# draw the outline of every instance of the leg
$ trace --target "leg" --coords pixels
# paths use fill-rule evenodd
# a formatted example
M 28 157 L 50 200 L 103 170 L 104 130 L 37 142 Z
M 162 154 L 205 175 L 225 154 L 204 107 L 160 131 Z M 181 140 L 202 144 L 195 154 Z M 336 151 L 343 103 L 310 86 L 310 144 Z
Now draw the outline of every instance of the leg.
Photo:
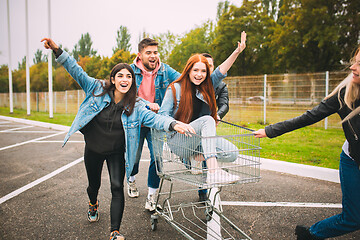
M 146 137 L 147 142 L 150 153 L 150 163 L 148 173 L 148 187 L 156 189 L 159 188 L 160 179 L 157 173 L 155 158 L 153 149 L 153 145 L 152 141 L 150 128 L 147 128 Z
M 124 197 L 123 185 L 125 173 L 125 164 L 124 153 L 118 153 L 116 154 L 112 154 L 107 157 L 107 165 L 110 178 L 111 190 L 112 196 L 110 209 L 111 223 L 111 232 L 119 230 L 123 214 L 125 202 Z
M 224 138 L 222 138 L 218 137 L 217 139 L 216 137 L 216 144 L 217 160 L 220 162 L 234 162 L 237 158 L 239 154 L 239 149 L 232 143 Z
M 342 213 L 326 219 L 316 223 L 310 227 L 310 233 L 317 237 L 323 238 L 327 238 L 339 236 L 348 233 L 355 231 L 360 229 L 360 173 L 359 166 L 350 158 L 343 152 L 342 152 L 340 156 L 340 169 L 339 167 L 341 187 L 343 196 L 342 199 L 342 207 L 343 205 Z
M 142 153 L 143 146 L 144 142 L 147 132 L 147 129 L 149 129 L 145 127 L 141 127 L 140 134 L 139 145 L 136 154 L 136 162 L 134 166 L 133 170 L 131 174 L 131 176 L 135 176 L 138 173 L 139 169 L 139 165 Z
M 84 157 L 84 161 L 88 179 L 88 184 L 87 191 L 90 201 L 91 204 L 96 204 L 97 201 L 98 191 L 100 187 L 101 183 L 101 175 L 104 159 L 105 161 L 105 156 L 102 155 L 91 151 L 85 145 Z

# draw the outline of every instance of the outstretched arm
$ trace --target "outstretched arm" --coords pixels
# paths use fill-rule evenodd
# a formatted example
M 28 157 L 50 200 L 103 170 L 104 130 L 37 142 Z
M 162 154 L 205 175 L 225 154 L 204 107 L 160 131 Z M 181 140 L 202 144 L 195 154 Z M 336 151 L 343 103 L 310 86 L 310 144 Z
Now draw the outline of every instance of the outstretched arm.
M 246 47 L 246 33 L 247 32 L 243 31 L 241 33 L 241 42 L 238 42 L 238 46 L 232 54 L 219 66 L 219 69 L 222 74 L 226 74 L 233 64 L 239 55 Z

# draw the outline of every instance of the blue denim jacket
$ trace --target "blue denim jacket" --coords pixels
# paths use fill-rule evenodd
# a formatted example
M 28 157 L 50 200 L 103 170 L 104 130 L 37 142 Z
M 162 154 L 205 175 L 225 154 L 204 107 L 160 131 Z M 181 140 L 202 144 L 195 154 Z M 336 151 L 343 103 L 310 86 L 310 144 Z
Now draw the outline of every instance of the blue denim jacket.
M 86 95 L 85 99 L 82 103 L 68 133 L 65 137 L 63 145 L 64 146 L 72 134 L 84 127 L 87 124 L 100 112 L 109 105 L 111 99 L 108 94 L 98 97 L 93 97 L 93 90 L 95 89 L 94 94 L 97 95 L 103 91 L 102 84 L 104 83 L 88 76 L 86 72 L 77 64 L 76 60 L 69 55 L 65 50 L 63 53 L 55 60 L 59 63 L 62 64 L 69 73 L 77 82 L 84 91 Z M 139 98 L 135 105 L 133 113 L 128 117 L 123 111 L 121 118 L 124 129 L 126 149 L 125 152 L 125 164 L 127 176 L 129 178 L 135 163 L 135 156 L 139 143 L 141 125 L 158 129 L 163 129 L 168 132 L 171 123 L 174 119 L 156 114 L 146 108 L 145 101 Z
M 162 104 L 158 113 L 162 115 L 169 116 L 173 117 L 176 113 L 178 109 L 181 97 L 181 87 L 180 83 L 175 83 L 174 85 L 176 92 L 176 98 L 177 102 L 175 110 L 174 107 L 174 101 L 173 94 L 171 88 L 168 88 L 164 97 L 163 103 Z M 215 90 L 221 81 L 227 76 L 227 74 L 223 75 L 220 71 L 218 66 L 215 70 L 211 75 L 211 79 Z M 209 108 L 204 108 L 200 114 L 200 116 L 205 115 L 210 115 L 211 113 Z M 206 102 L 202 94 L 197 90 L 196 91 L 196 97 L 206 103 Z
M 156 77 L 154 81 L 155 85 L 155 103 L 159 104 L 159 106 L 161 106 L 167 87 L 174 81 L 179 78 L 181 74 L 169 66 L 169 65 L 162 63 L 157 73 Z M 139 88 L 143 79 L 140 68 L 139 68 L 134 64 L 130 64 L 133 69 L 135 74 L 137 89 Z

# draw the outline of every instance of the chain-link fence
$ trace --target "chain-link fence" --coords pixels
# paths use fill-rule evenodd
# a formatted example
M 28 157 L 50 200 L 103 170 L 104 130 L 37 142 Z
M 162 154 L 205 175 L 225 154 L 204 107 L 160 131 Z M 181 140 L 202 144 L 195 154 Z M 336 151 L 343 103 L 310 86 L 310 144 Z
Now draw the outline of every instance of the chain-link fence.
M 225 119 L 232 122 L 253 123 L 273 123 L 297 116 L 314 107 L 344 79 L 348 73 L 344 72 L 325 72 L 321 73 L 291 74 L 262 75 L 256 76 L 227 77 L 225 80 L 228 86 L 230 103 L 230 110 Z M 85 96 L 83 90 L 72 90 L 68 91 L 54 92 L 53 101 L 54 113 L 76 113 Z M 48 111 L 48 92 L 38 92 L 36 93 L 31 93 L 31 110 L 40 111 Z M 315 125 L 332 128 L 340 128 L 340 118 L 335 114 Z M 26 93 L 14 93 L 14 108 L 26 109 Z M 0 106 L 5 107 L 9 107 L 9 93 L 0 93 Z

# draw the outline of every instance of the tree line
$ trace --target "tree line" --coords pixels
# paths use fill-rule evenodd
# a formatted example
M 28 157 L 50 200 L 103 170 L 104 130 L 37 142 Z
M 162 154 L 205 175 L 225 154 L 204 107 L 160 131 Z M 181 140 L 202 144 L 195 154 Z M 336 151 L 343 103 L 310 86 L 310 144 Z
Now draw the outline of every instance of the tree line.
M 360 42 L 360 0 L 244 0 L 241 7 L 232 6 L 227 0 L 218 3 L 216 20 L 206 22 L 181 35 L 174 34 L 170 31 L 156 35 L 143 32 L 140 37 L 150 37 L 156 39 L 159 43 L 159 52 L 161 61 L 167 63 L 175 69 L 181 72 L 191 54 L 206 52 L 210 53 L 215 59 L 215 65 L 222 62 L 231 54 L 240 38 L 241 31 L 247 31 L 247 47 L 227 75 L 234 76 L 285 73 L 317 72 L 342 70 L 348 66 L 351 55 Z M 120 62 L 132 63 L 136 56 L 131 50 L 129 29 L 125 26 L 119 26 L 116 37 L 116 45 L 113 49 L 113 55 L 109 57 L 100 56 L 92 46 L 92 41 L 89 33 L 82 34 L 80 39 L 71 51 L 64 47 L 79 63 L 89 75 L 99 79 L 106 78 L 112 67 Z M 34 64 L 30 67 L 31 91 L 47 91 L 47 57 L 39 48 L 32 59 Z M 74 80 L 53 60 L 53 86 L 55 91 L 60 91 L 80 88 Z M 15 92 L 25 92 L 25 56 L 13 73 L 13 88 Z M 8 92 L 8 66 L 3 64 L 0 68 L 0 92 Z

